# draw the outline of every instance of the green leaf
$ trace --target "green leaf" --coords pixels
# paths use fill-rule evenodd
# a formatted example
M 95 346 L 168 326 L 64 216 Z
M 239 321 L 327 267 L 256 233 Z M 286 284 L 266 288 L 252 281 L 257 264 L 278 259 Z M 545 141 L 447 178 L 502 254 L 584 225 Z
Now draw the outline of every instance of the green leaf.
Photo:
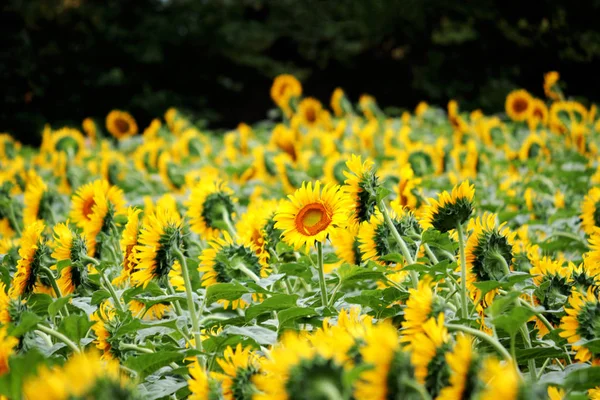
M 17 325 L 12 325 L 8 332 L 8 334 L 12 336 L 19 337 L 30 331 L 34 329 L 41 320 L 39 316 L 30 311 L 26 311 L 21 314 Z
M 91 304 L 94 305 L 98 305 L 100 304 L 105 300 L 111 297 L 111 294 L 106 290 L 101 289 L 94 292 L 91 297 Z
M 404 262 L 404 258 L 401 254 L 397 253 L 391 253 L 381 257 L 382 260 L 385 261 L 393 262 L 398 264 L 402 264 Z
M 10 399 L 17 400 L 22 399 L 22 386 L 24 381 L 31 375 L 35 374 L 38 365 L 44 362 L 45 356 L 39 352 L 36 348 L 33 348 L 28 351 L 20 354 L 17 356 L 11 356 L 8 360 L 9 372 L 0 376 L 0 394 L 5 396 Z
M 246 320 L 249 321 L 256 317 L 265 313 L 289 308 L 295 307 L 299 296 L 297 295 L 277 294 L 264 300 L 262 303 L 250 306 L 245 313 Z
M 280 311 L 277 315 L 280 324 L 279 329 L 281 330 L 282 327 L 295 321 L 302 318 L 306 318 L 318 315 L 314 309 L 310 308 L 293 307 L 285 310 Z
M 221 283 L 213 285 L 207 288 L 206 294 L 207 304 L 211 304 L 218 300 L 236 300 L 240 298 L 243 294 L 249 293 L 248 289 L 239 283 L 235 282 L 231 282 L 229 283 Z
M 130 333 L 136 332 L 144 327 L 144 324 L 138 319 L 131 319 L 130 322 L 125 323 L 118 328 L 117 330 L 112 333 L 111 338 L 114 339 L 121 337 Z
M 376 192 L 376 199 L 377 203 L 378 203 L 387 197 L 392 193 L 389 189 L 383 186 L 378 186 Z
M 507 332 L 510 336 L 514 336 L 519 330 L 535 313 L 534 311 L 528 308 L 520 306 L 515 306 L 507 312 L 501 315 L 498 315 L 493 318 L 494 327 L 502 329 Z
M 346 264 L 344 264 L 338 268 L 335 274 L 339 278 L 343 285 L 349 284 L 358 281 L 371 280 L 375 280 L 383 278 L 382 268 L 374 263 L 370 263 L 365 266 L 361 266 Z
M 497 281 L 480 281 L 482 282 L 477 282 L 473 283 L 474 286 L 478 288 L 481 292 L 481 296 L 485 296 L 488 293 L 492 291 L 501 287 L 503 287 L 501 283 Z
M 272 345 L 276 343 L 277 339 L 277 335 L 274 331 L 264 327 L 258 326 L 248 326 L 244 327 L 232 326 L 228 326 L 225 331 L 232 334 L 243 336 L 253 339 L 257 344 L 265 346 Z
M 279 272 L 287 275 L 288 276 L 296 276 L 301 278 L 307 281 L 310 281 L 312 277 L 312 272 L 308 266 L 295 262 L 287 263 L 282 264 L 279 268 Z
M 435 247 L 449 252 L 452 254 L 454 254 L 457 247 L 457 243 L 454 243 L 450 238 L 448 233 L 442 233 L 434 229 L 429 229 L 422 233 L 422 244 L 428 244 L 432 247 Z
M 53 302 L 53 298 L 46 294 L 31 294 L 27 301 L 28 306 L 31 311 L 40 316 L 45 316 L 48 310 L 49 305 Z
M 182 381 L 169 376 L 163 378 L 154 382 L 148 383 L 144 383 L 139 390 L 144 399 L 151 400 L 155 400 L 163 398 L 167 398 L 171 395 L 175 393 L 182 388 L 187 387 L 188 383 L 186 381 Z
M 57 271 L 59 272 L 63 269 L 67 267 L 71 266 L 71 261 L 70 259 L 66 259 L 64 260 L 58 261 L 56 265 Z
M 587 390 L 596 387 L 600 381 L 600 366 L 589 366 L 587 367 L 578 369 L 568 374 L 563 385 L 567 389 L 581 391 Z
M 329 253 L 325 255 L 324 256 L 324 260 L 323 258 L 324 264 L 334 264 L 340 261 L 340 260 L 335 253 Z
M 175 351 L 160 351 L 160 352 L 149 354 L 140 354 L 134 357 L 128 358 L 125 362 L 125 366 L 139 373 L 141 380 L 155 371 L 174 362 L 178 362 L 182 361 L 184 356 L 182 353 Z
M 47 310 L 51 318 L 54 318 L 61 309 L 68 303 L 72 296 L 73 295 L 67 295 L 56 300 L 49 305 Z
M 82 315 L 71 314 L 63 319 L 58 329 L 58 331 L 64 334 L 78 345 L 81 339 L 85 337 L 88 331 L 94 323 L 88 319 L 87 315 L 84 314 Z

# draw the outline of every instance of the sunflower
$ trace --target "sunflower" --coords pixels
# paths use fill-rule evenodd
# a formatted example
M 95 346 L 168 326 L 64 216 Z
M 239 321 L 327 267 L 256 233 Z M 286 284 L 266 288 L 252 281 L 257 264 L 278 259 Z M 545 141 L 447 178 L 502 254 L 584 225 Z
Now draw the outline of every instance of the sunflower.
M 82 127 L 87 136 L 93 145 L 94 144 L 95 144 L 97 139 L 98 133 L 97 135 L 98 130 L 96 125 L 94 121 L 90 118 L 85 118 L 82 123 Z
M 279 202 L 275 200 L 264 200 L 260 199 L 250 203 L 246 213 L 242 215 L 236 225 L 236 231 L 239 232 L 241 241 L 250 243 L 255 247 L 257 256 L 264 262 L 270 258 L 270 249 L 276 249 L 271 241 L 266 228 L 269 222 L 274 215 Z
M 298 119 L 300 124 L 308 128 L 313 128 L 317 126 L 321 121 L 321 116 L 323 112 L 323 108 L 321 102 L 314 98 L 309 97 L 304 99 L 299 103 L 298 110 L 296 116 Z
M 137 240 L 139 244 L 134 246 L 133 254 L 136 264 L 135 272 L 130 275 L 132 283 L 136 286 L 143 286 L 144 288 L 153 280 L 164 281 L 168 276 L 172 268 L 175 261 L 174 249 L 181 250 L 183 245 L 182 221 L 180 216 L 173 207 L 163 206 L 162 204 L 158 204 L 155 211 L 145 216 Z
M 531 113 L 531 109 L 533 104 L 533 97 L 525 90 L 521 89 L 513 91 L 507 96 L 505 104 L 505 109 L 508 116 L 514 121 L 520 122 L 526 120 Z
M 595 275 L 600 274 L 600 228 L 596 228 L 592 233 L 588 239 L 588 245 L 590 249 L 583 257 L 585 266 L 591 273 Z
M 106 127 L 109 133 L 115 138 L 119 140 L 135 135 L 138 131 L 138 127 L 136 122 L 132 115 L 126 112 L 118 110 L 113 110 L 106 116 Z
M 333 92 L 331 97 L 330 104 L 332 110 L 333 110 L 336 117 L 342 117 L 345 113 L 344 104 L 346 100 L 344 92 L 341 88 L 336 88 Z
M 261 364 L 264 373 L 253 377 L 253 381 L 260 393 L 254 395 L 252 399 L 257 400 L 313 399 L 326 398 L 334 392 L 337 398 L 345 398 L 341 395 L 345 390 L 342 384 L 345 371 L 351 366 L 347 354 L 352 342 L 345 340 L 337 341 L 333 338 L 328 338 L 322 335 L 319 341 L 312 340 L 304 335 L 291 332 L 286 332 L 279 343 L 268 353 L 267 357 Z
M 144 302 L 134 299 L 129 302 L 128 305 L 129 310 L 131 310 L 133 315 L 138 318 L 146 320 L 158 320 L 162 319 L 167 312 L 172 309 L 171 303 L 160 303 L 154 304 L 148 308 Z
M 522 144 L 518 154 L 521 161 L 526 161 L 530 159 L 536 159 L 539 155 L 548 154 L 545 141 L 538 135 L 532 132 Z
M 111 202 L 119 205 L 125 202 L 120 200 L 118 190 L 112 190 L 109 194 L 110 185 L 108 181 L 104 180 L 98 180 L 85 184 L 79 187 L 76 192 L 72 197 L 71 202 L 71 210 L 69 216 L 72 221 L 79 227 L 84 228 L 92 222 L 92 215 L 95 204 L 95 195 L 97 191 L 104 193 L 111 196 Z
M 7 326 L 2 326 L 0 329 L 0 376 L 6 375 L 9 371 L 9 360 L 10 356 L 14 353 L 14 348 L 19 344 L 19 340 L 15 337 L 8 335 L 7 330 Z
M 584 198 L 582 204 L 582 212 L 580 216 L 581 221 L 581 225 L 585 233 L 589 235 L 593 234 L 595 228 L 600 227 L 600 188 L 596 187 L 592 187 Z
M 462 335 L 458 335 L 453 351 L 446 353 L 446 361 L 449 366 L 451 371 L 450 380 L 450 384 L 442 389 L 437 399 L 442 400 L 469 399 L 477 392 L 481 384 L 477 377 L 479 365 L 473 347 L 473 342 L 472 338 Z
M 437 396 L 442 388 L 448 385 L 450 376 L 450 369 L 445 356 L 449 346 L 449 341 L 450 337 L 444 324 L 444 314 L 441 312 L 437 318 L 433 317 L 423 324 L 422 332 L 415 334 L 405 348 L 411 352 L 411 362 L 415 369 L 415 375 L 419 383 L 424 385 L 427 391 L 433 397 Z
M 454 100 L 450 100 L 447 106 L 448 115 L 448 119 L 455 132 L 461 133 L 468 131 L 468 124 L 461 115 L 460 117 L 458 103 Z
M 530 258 L 532 265 L 530 273 L 533 277 L 533 282 L 536 287 L 534 294 L 536 300 L 547 310 L 559 310 L 566 302 L 572 288 L 572 281 L 571 272 L 569 268 L 562 266 L 562 261 L 554 261 L 547 257 L 543 257 L 539 259 Z M 551 324 L 555 325 L 559 323 L 561 314 L 553 313 L 549 313 L 546 317 Z M 548 332 L 547 328 L 538 321 L 537 325 L 542 336 Z
M 302 87 L 299 81 L 294 76 L 286 74 L 283 74 L 276 77 L 270 90 L 271 97 L 276 104 L 285 111 L 287 115 L 291 114 L 290 103 L 290 99 L 300 97 L 302 93 Z
M 574 290 L 568 301 L 569 306 L 564 308 L 567 315 L 562 317 L 560 325 L 561 332 L 560 336 L 566 338 L 573 348 L 577 353 L 575 358 L 582 362 L 586 362 L 593 358 L 600 356 L 600 353 L 595 353 L 586 347 L 585 343 L 581 344 L 574 344 L 583 341 L 588 341 L 600 339 L 600 335 L 598 332 L 598 326 L 600 326 L 600 301 L 592 289 L 590 287 L 585 294 Z
M 5 284 L 0 282 L 0 326 L 10 323 L 12 320 L 11 314 L 13 314 L 13 307 L 15 303 L 9 296 Z
M 302 138 L 293 130 L 289 128 L 282 124 L 277 124 L 272 131 L 270 141 L 271 145 L 288 154 L 294 163 L 297 161 L 301 143 Z
M 49 250 L 46 244 L 42 234 L 45 229 L 45 224 L 41 221 L 37 221 L 25 227 L 20 240 L 19 249 L 20 260 L 17 263 L 17 268 L 9 294 L 10 298 L 15 298 L 27 295 L 33 292 L 39 284 L 39 278 L 43 264 L 43 259 L 49 254 Z
M 474 186 L 469 183 L 469 181 L 464 181 L 463 183 L 454 187 L 451 193 L 445 191 L 439 194 L 437 200 L 433 199 L 429 199 L 430 205 L 426 208 L 423 222 L 424 228 L 432 227 L 440 232 L 444 233 L 466 222 L 470 217 L 474 210 L 472 201 L 475 193 Z
M 216 238 L 209 242 L 209 247 L 203 250 L 200 256 L 200 263 L 198 270 L 203 273 L 202 278 L 202 286 L 209 287 L 215 284 L 231 282 L 232 280 L 243 281 L 256 280 L 267 275 L 266 267 L 266 263 L 257 257 L 255 247 L 249 242 L 234 242 L 230 235 L 225 231 L 222 238 Z M 224 299 L 220 301 L 226 309 L 231 305 L 231 309 L 244 308 L 248 305 L 244 300 L 238 299 L 230 301 Z
M 535 127 L 539 124 L 543 127 L 547 125 L 548 121 L 549 112 L 547 106 L 542 100 L 538 99 L 533 99 L 529 117 L 528 117 L 531 122 L 531 126 Z
M 335 251 L 335 253 L 340 260 L 351 265 L 360 265 L 362 261 L 362 255 L 360 249 L 359 250 L 360 243 L 358 239 L 359 230 L 355 227 L 349 226 L 345 229 L 339 229 L 332 233 L 330 239 Z
M 374 215 L 377 204 L 377 191 L 380 185 L 379 178 L 376 174 L 373 168 L 374 162 L 368 159 L 362 162 L 361 156 L 351 155 L 353 156 L 345 163 L 350 172 L 344 171 L 346 178 L 343 190 L 352 198 L 353 203 L 350 220 L 350 225 L 358 225 L 369 220 Z
M 373 400 L 390 399 L 411 398 L 417 394 L 414 386 L 405 384 L 414 380 L 414 371 L 407 353 L 402 351 L 398 342 L 398 333 L 392 325 L 387 323 L 383 323 L 374 327 L 366 336 L 366 343 L 360 350 L 363 362 L 372 367 L 363 371 L 355 383 L 354 396 L 357 400 Z M 415 381 L 412 385 L 417 385 Z
M 560 90 L 556 91 L 558 89 L 557 84 L 560 78 L 560 74 L 556 71 L 550 71 L 544 75 L 544 82 L 543 86 L 545 95 L 549 98 L 553 100 L 560 100 L 561 96 Z
M 44 366 L 39 369 L 35 377 L 29 377 L 25 382 L 23 388 L 25 399 L 34 399 L 42 397 L 48 400 L 59 400 L 81 398 L 99 398 L 110 393 L 111 398 L 136 398 L 137 394 L 125 375 L 121 374 L 119 364 L 116 360 L 109 361 L 101 359 L 97 352 L 90 351 L 73 355 L 63 366 L 55 366 L 50 369 Z
M 90 320 L 94 322 L 91 328 L 96 336 L 95 344 L 98 349 L 102 351 L 102 360 L 110 360 L 114 359 L 113 348 L 111 343 L 113 339 L 111 337 L 113 329 L 118 322 L 115 308 L 109 301 L 103 301 L 96 311 L 90 316 Z
M 425 322 L 434 317 L 444 312 L 444 301 L 434 293 L 432 281 L 431 277 L 427 276 L 419 281 L 417 289 L 409 288 L 409 297 L 406 302 L 406 306 L 404 310 L 404 320 L 402 323 L 402 334 L 400 341 L 404 343 L 411 342 L 414 336 L 423 332 Z
M 370 221 L 361 225 L 358 236 L 359 246 L 363 261 L 371 260 L 381 265 L 390 265 L 394 262 L 384 260 L 383 257 L 395 253 L 400 254 L 402 251 L 396 240 L 393 239 L 392 233 L 382 214 L 378 213 L 370 217 Z M 390 216 L 393 224 L 400 236 L 412 238 L 407 244 L 410 253 L 413 254 L 417 251 L 417 246 L 413 239 L 420 237 L 421 227 L 411 211 L 404 211 L 402 215 L 397 216 L 392 212 Z
M 252 380 L 252 377 L 260 373 L 260 358 L 250 347 L 242 348 L 242 344 L 238 344 L 234 350 L 229 346 L 225 349 L 223 357 L 216 360 L 224 373 L 218 373 L 214 372 L 210 375 L 221 383 L 223 394 L 225 400 L 251 400 L 253 396 L 257 391 Z
M 504 222 L 496 227 L 496 214 L 487 213 L 480 217 L 471 220 L 468 227 L 472 232 L 467 241 L 465 251 L 467 267 L 467 286 L 477 304 L 480 299 L 480 291 L 473 283 L 484 281 L 500 281 L 510 273 L 516 251 L 515 242 L 516 233 L 509 230 Z M 491 304 L 496 291 L 489 291 L 485 298 L 485 304 Z
M 316 181 L 313 189 L 312 183 L 303 182 L 302 187 L 293 194 L 288 196 L 289 201 L 280 204 L 274 217 L 276 223 L 274 228 L 283 230 L 282 237 L 285 242 L 297 249 L 304 247 L 308 248 L 318 242 L 324 242 L 328 235 L 332 233 L 337 229 L 346 226 L 346 213 L 348 202 L 339 186 L 326 184 L 321 191 L 321 183 Z
M 549 400 L 562 400 L 564 399 L 566 394 L 564 389 L 561 389 L 554 386 L 549 386 L 547 390 L 547 392 Z
M 588 395 L 590 400 L 600 400 L 600 386 L 598 386 L 596 387 L 588 390 Z
M 485 386 L 481 393 L 479 398 L 483 400 L 494 400 L 498 399 L 509 400 L 514 400 L 518 399 L 520 377 L 514 364 L 511 363 L 501 362 L 494 358 L 488 358 L 483 363 L 480 376 L 481 381 Z
M 116 285 L 121 285 L 126 282 L 134 271 L 137 264 L 136 253 L 136 247 L 138 244 L 138 238 L 140 227 L 140 222 L 139 215 L 142 211 L 140 208 L 129 207 L 128 211 L 127 222 L 123 231 L 120 245 L 123 256 L 123 266 L 120 275 L 111 282 Z
M 376 115 L 379 111 L 377 105 L 376 100 L 373 96 L 366 94 L 362 94 L 359 98 L 359 107 L 361 111 L 367 120 L 376 120 Z
M 88 253 L 86 240 L 84 236 L 73 232 L 69 229 L 68 222 L 58 224 L 53 228 L 54 234 L 54 246 L 52 257 L 58 261 L 66 260 L 70 260 L 71 264 L 60 271 L 60 276 L 57 282 L 62 295 L 67 295 L 73 293 L 79 288 L 86 283 L 88 274 L 87 263 L 82 263 L 82 256 L 87 256 Z
M 49 192 L 48 187 L 41 178 L 36 174 L 31 182 L 27 184 L 24 196 L 24 203 L 25 207 L 23 211 L 23 221 L 26 226 L 31 224 L 38 220 L 45 221 L 53 218 L 52 207 L 52 196 Z
M 220 383 L 216 380 L 210 377 L 206 370 L 201 366 L 196 357 L 194 360 L 188 367 L 190 378 L 188 381 L 189 389 L 191 393 L 188 399 L 191 400 L 215 400 L 223 398 Z
M 187 205 L 188 209 L 187 213 L 190 219 L 190 229 L 194 232 L 200 235 L 203 239 L 208 240 L 218 236 L 221 231 L 228 229 L 232 219 L 235 214 L 235 204 L 236 200 L 233 196 L 233 192 L 226 184 L 217 178 L 208 177 L 200 180 L 192 190 Z
M 334 152 L 327 157 L 323 166 L 323 181 L 327 183 L 343 185 L 346 178 L 344 174 L 344 171 L 346 167 L 346 161 L 338 152 Z
M 419 190 L 419 186 L 422 180 L 421 178 L 416 178 L 413 170 L 410 164 L 406 163 L 400 168 L 399 177 L 399 181 L 395 189 L 397 196 L 395 200 L 391 202 L 392 207 L 397 209 L 400 208 L 407 208 L 414 211 L 418 206 L 419 200 L 414 192 Z
M 595 293 L 600 294 L 600 271 L 594 268 L 590 268 L 585 263 L 582 263 L 578 266 L 570 262 L 568 266 L 570 273 L 573 285 L 578 291 L 582 292 L 586 292 L 590 287 Z

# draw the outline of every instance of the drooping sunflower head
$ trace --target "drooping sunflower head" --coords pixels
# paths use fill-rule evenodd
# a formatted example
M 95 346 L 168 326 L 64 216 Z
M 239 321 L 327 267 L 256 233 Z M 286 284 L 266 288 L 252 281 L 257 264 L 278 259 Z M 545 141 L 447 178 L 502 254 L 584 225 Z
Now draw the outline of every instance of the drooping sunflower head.
M 281 108 L 285 110 L 289 110 L 289 103 L 291 99 L 299 97 L 302 93 L 302 88 L 301 84 L 293 75 L 283 74 L 276 77 L 270 90 L 271 97 L 276 104 Z
M 550 71 L 544 75 L 544 82 L 543 86 L 545 95 L 550 99 L 555 100 L 559 100 L 561 96 L 560 90 L 557 85 L 560 78 L 559 72 L 555 71 Z
M 65 295 L 73 293 L 86 283 L 88 272 L 86 263 L 81 262 L 82 257 L 88 254 L 86 237 L 69 229 L 68 222 L 58 224 L 53 228 L 54 234 L 54 248 L 52 257 L 58 261 L 69 260 L 71 264 L 60 271 L 60 277 L 57 282 L 62 294 Z
M 566 315 L 562 317 L 560 327 L 562 331 L 559 336 L 566 338 L 573 348 L 577 353 L 575 358 L 582 362 L 586 362 L 593 358 L 598 358 L 600 353 L 591 349 L 586 346 L 585 342 L 600 339 L 600 301 L 598 297 L 590 287 L 585 294 L 575 290 L 569 298 L 568 304 L 565 308 Z M 574 344 L 579 342 L 581 344 Z
M 432 279 L 428 276 L 420 280 L 417 289 L 413 288 L 409 289 L 409 298 L 406 302 L 406 306 L 404 310 L 404 320 L 402 323 L 402 334 L 400 341 L 404 343 L 409 342 L 413 339 L 415 335 L 422 333 L 425 322 L 431 318 L 437 316 L 445 311 L 445 304 L 442 297 L 437 296 L 433 288 Z
M 155 280 L 162 282 L 166 280 L 176 260 L 176 251 L 183 251 L 183 237 L 181 217 L 173 207 L 158 204 L 154 212 L 145 216 L 137 239 L 138 244 L 134 246 L 134 255 L 136 263 L 136 270 L 130 275 L 132 283 L 137 286 L 147 286 L 150 281 Z
M 217 364 L 222 368 L 222 373 L 216 372 L 211 373 L 213 377 L 220 381 L 225 400 L 251 399 L 253 395 L 258 392 L 252 379 L 255 375 L 260 374 L 260 357 L 249 347 L 243 348 L 241 344 L 237 344 L 235 350 L 228 346 L 225 350 L 222 358 L 217 358 Z
M 424 385 L 428 393 L 433 397 L 439 395 L 441 389 L 448 385 L 450 376 L 450 368 L 446 359 L 446 354 L 450 346 L 449 341 L 450 337 L 444 324 L 444 314 L 441 312 L 437 318 L 433 317 L 428 320 L 423 326 L 423 331 L 413 336 L 411 340 L 406 347 L 411 353 L 411 362 L 415 369 L 415 375 L 418 382 Z
M 276 223 L 274 228 L 283 230 L 282 237 L 285 242 L 297 249 L 304 247 L 308 248 L 318 242 L 324 242 L 328 235 L 337 229 L 346 225 L 346 216 L 348 200 L 339 186 L 327 184 L 321 188 L 321 183 L 316 181 L 313 189 L 312 182 L 306 183 L 292 195 L 288 195 L 289 201 L 280 204 L 274 218 Z
M 10 298 L 15 298 L 31 294 L 39 283 L 39 277 L 41 273 L 41 269 L 44 265 L 45 259 L 49 254 L 50 250 L 45 241 L 43 234 L 46 225 L 41 221 L 37 221 L 25 227 L 20 240 L 19 249 L 19 254 L 20 258 L 17 264 L 17 269 L 9 293 Z
M 227 232 L 223 232 L 223 238 L 216 238 L 209 242 L 210 247 L 203 250 L 200 256 L 200 263 L 198 270 L 203 273 L 202 278 L 202 286 L 207 287 L 219 283 L 227 283 L 234 280 L 244 282 L 255 280 L 267 274 L 266 263 L 257 256 L 255 248 L 250 242 L 234 241 Z M 224 299 L 220 301 L 226 309 L 231 305 L 232 309 L 243 308 L 248 304 L 242 299 L 238 299 L 230 301 Z
M 262 364 L 263 374 L 254 376 L 253 381 L 260 392 L 252 397 L 257 400 L 278 399 L 298 400 L 307 398 L 312 399 L 328 398 L 333 393 L 339 398 L 344 398 L 343 394 L 346 389 L 342 384 L 345 371 L 349 366 L 346 347 L 352 343 L 347 341 L 336 342 L 335 338 L 328 338 L 321 335 L 319 342 L 304 335 L 288 332 L 282 338 L 279 344 L 270 351 L 267 358 Z
M 533 104 L 533 97 L 525 90 L 521 89 L 513 91 L 507 96 L 505 104 L 505 109 L 508 116 L 514 121 L 520 122 L 525 121 L 530 114 L 531 108 Z
M 187 213 L 190 219 L 190 227 L 192 231 L 198 234 L 205 240 L 209 240 L 219 235 L 222 230 L 227 230 L 235 214 L 235 204 L 236 200 L 233 196 L 233 192 L 221 179 L 208 177 L 207 179 L 202 179 L 193 188 L 189 199 L 187 203 L 188 208 Z
M 582 212 L 580 216 L 581 220 L 581 226 L 586 234 L 591 235 L 594 233 L 595 228 L 600 227 L 600 188 L 596 187 L 592 187 L 584 198 L 582 204 Z
M 459 225 L 464 224 L 471 216 L 474 210 L 473 205 L 473 198 L 475 193 L 474 186 L 469 183 L 469 181 L 466 181 L 454 187 L 450 193 L 446 191 L 439 194 L 437 199 L 430 199 L 430 205 L 426 208 L 423 222 L 426 228 L 431 227 L 443 233 L 455 228 Z
M 480 399 L 485 400 L 505 399 L 514 400 L 519 399 L 520 383 L 521 379 L 514 364 L 500 361 L 494 358 L 488 358 L 483 362 L 480 374 L 480 379 L 485 386 L 480 394 Z
M 352 155 L 346 164 L 350 172 L 344 171 L 346 178 L 344 189 L 353 200 L 353 204 L 351 214 L 351 223 L 357 225 L 370 220 L 371 216 L 375 213 L 375 209 L 377 205 L 377 191 L 380 185 L 379 179 L 373 167 L 374 163 L 368 159 L 362 162 L 361 156 Z
M 115 138 L 119 140 L 135 135 L 138 131 L 138 127 L 136 122 L 132 115 L 126 112 L 118 110 L 113 110 L 106 116 L 106 127 L 109 133 Z

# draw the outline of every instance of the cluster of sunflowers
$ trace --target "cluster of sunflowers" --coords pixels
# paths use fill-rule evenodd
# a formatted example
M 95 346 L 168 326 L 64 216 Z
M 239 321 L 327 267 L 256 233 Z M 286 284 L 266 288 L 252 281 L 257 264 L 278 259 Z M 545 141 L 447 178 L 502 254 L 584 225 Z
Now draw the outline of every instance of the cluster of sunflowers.
M 413 113 L 384 112 L 372 96 L 362 95 L 356 107 L 339 88 L 333 92 L 330 112 L 316 99 L 302 96 L 302 86 L 293 76 L 281 75 L 274 80 L 270 93 L 277 107 L 271 120 L 225 132 L 203 132 L 183 113 L 173 108 L 139 134 L 136 120 L 127 112 L 111 111 L 104 124 L 87 118 L 80 127 L 45 128 L 40 149 L 26 148 L 6 134 L 0 135 L 0 397 L 14 399 L 330 399 L 465 399 L 600 398 L 600 202 L 599 125 L 595 106 L 588 107 L 564 97 L 558 73 L 550 72 L 544 78 L 545 101 L 520 89 L 506 98 L 506 113 L 486 117 L 480 110 L 462 114 L 454 100 L 445 111 L 420 102 Z

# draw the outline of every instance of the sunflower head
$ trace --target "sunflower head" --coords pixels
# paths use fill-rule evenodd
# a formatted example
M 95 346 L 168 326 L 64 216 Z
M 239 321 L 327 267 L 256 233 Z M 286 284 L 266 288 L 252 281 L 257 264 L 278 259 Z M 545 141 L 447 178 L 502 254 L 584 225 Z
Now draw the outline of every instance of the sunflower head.
M 522 89 L 513 91 L 507 96 L 505 104 L 506 113 L 512 120 L 520 122 L 527 119 L 531 112 L 531 108 L 533 104 L 533 97 L 525 90 Z
M 9 294 L 10 298 L 15 298 L 33 293 L 40 281 L 41 268 L 44 267 L 50 254 L 50 249 L 46 243 L 43 234 L 45 227 L 44 223 L 40 221 L 36 221 L 30 225 L 26 226 L 21 236 L 19 252 L 20 259 L 17 263 L 17 269 L 15 273 Z
M 574 290 L 568 301 L 568 306 L 564 308 L 567 315 L 562 317 L 560 327 L 562 331 L 559 336 L 566 338 L 573 348 L 577 353 L 575 358 L 583 363 L 591 359 L 600 357 L 600 353 L 586 346 L 586 341 L 596 340 L 600 339 L 600 301 L 597 296 L 590 287 L 585 294 Z
M 137 265 L 136 252 L 136 247 L 138 243 L 138 238 L 140 227 L 140 220 L 139 215 L 142 211 L 142 209 L 130 207 L 128 210 L 127 222 L 123 231 L 120 243 L 121 249 L 123 256 L 123 267 L 120 276 L 113 281 L 113 284 L 119 285 L 127 281 Z
M 70 260 L 71 264 L 60 271 L 60 277 L 57 282 L 60 289 L 63 295 L 70 294 L 86 284 L 88 272 L 86 263 L 82 263 L 82 256 L 87 256 L 88 252 L 86 236 L 71 231 L 67 223 L 57 224 L 54 228 L 54 250 L 51 256 L 58 261 L 66 260 Z
M 212 376 L 221 382 L 224 397 L 231 400 L 238 399 L 250 399 L 257 391 L 252 379 L 255 375 L 260 374 L 260 358 L 250 347 L 242 348 L 242 344 L 238 344 L 234 350 L 228 346 L 225 350 L 222 358 L 217 358 L 217 363 L 222 369 L 223 373 L 213 373 Z
M 508 399 L 517 399 L 519 395 L 521 379 L 514 364 L 500 361 L 494 358 L 489 358 L 484 361 L 480 372 L 480 380 L 485 383 L 485 386 L 480 394 L 479 398 L 483 400 Z
M 53 209 L 55 206 L 56 194 L 50 190 L 42 178 L 35 174 L 30 182 L 28 182 L 24 195 L 24 201 L 25 207 L 23 211 L 23 220 L 25 225 L 31 224 L 35 221 L 41 220 L 44 221 L 53 221 Z
M 597 227 L 600 227 L 600 188 L 596 187 L 592 187 L 584 198 L 582 204 L 581 223 L 582 227 L 586 234 L 592 235 Z
M 232 218 L 235 214 L 235 200 L 233 196 L 233 191 L 223 182 L 217 178 L 201 179 L 193 189 L 187 204 L 191 230 L 207 240 L 217 237 L 222 230 L 227 230 Z
M 338 87 L 333 91 L 330 102 L 331 109 L 333 110 L 336 117 L 340 117 L 344 115 L 345 111 L 345 106 L 344 102 L 346 101 L 344 91 Z
M 330 238 L 335 249 L 335 253 L 342 261 L 352 265 L 360 265 L 362 261 L 362 255 L 360 249 L 360 244 L 358 237 L 359 230 L 355 227 L 349 227 L 346 229 L 339 229 L 332 234 Z
M 275 103 L 285 111 L 289 110 L 289 103 L 292 98 L 298 98 L 302 93 L 302 88 L 301 84 L 293 75 L 283 74 L 276 77 L 271 88 L 271 97 Z
M 337 229 L 346 225 L 346 210 L 349 202 L 339 186 L 327 184 L 321 188 L 321 182 L 315 181 L 314 189 L 311 182 L 303 184 L 293 195 L 289 195 L 289 201 L 280 204 L 274 217 L 276 223 L 274 227 L 283 231 L 282 237 L 285 242 L 297 249 L 304 247 L 308 248 L 318 242 L 324 242 L 328 235 L 332 233 Z
M 559 310 L 566 302 L 572 288 L 572 283 L 571 272 L 568 268 L 563 266 L 561 261 L 556 261 L 546 257 L 532 260 L 532 266 L 530 273 L 533 277 L 533 282 L 536 287 L 534 294 L 536 298 L 542 306 L 548 310 Z M 546 318 L 553 324 L 558 323 L 561 314 L 549 313 Z
M 442 389 L 438 398 L 440 400 L 469 399 L 480 390 L 482 384 L 478 376 L 480 365 L 479 359 L 473 348 L 473 339 L 467 336 L 461 335 L 458 336 L 455 344 L 453 350 L 446 354 L 446 360 L 451 370 L 450 384 Z
M 214 400 L 223 399 L 223 395 L 220 381 L 210 376 L 203 366 L 202 367 L 196 358 L 188 367 L 190 378 L 188 381 L 189 389 L 191 393 L 189 397 L 190 400 Z
M 445 311 L 445 301 L 434 292 L 432 280 L 428 275 L 420 280 L 417 289 L 413 288 L 409 289 L 409 298 L 406 302 L 406 306 L 404 310 L 404 320 L 402 323 L 402 336 L 399 341 L 406 343 L 411 341 L 415 335 L 423 332 L 424 323 L 433 317 L 437 316 Z
M 431 227 L 443 233 L 455 228 L 459 225 L 464 224 L 471 216 L 474 210 L 473 205 L 473 198 L 475 193 L 474 186 L 469 183 L 469 181 L 466 181 L 454 187 L 450 193 L 446 191 L 439 194 L 437 199 L 430 199 L 430 205 L 427 207 L 424 218 L 424 223 L 425 227 Z
M 119 140 L 135 135 L 138 131 L 137 123 L 136 122 L 132 115 L 126 112 L 118 110 L 113 110 L 107 115 L 106 120 L 106 127 L 109 133 L 115 138 Z
M 560 74 L 556 71 L 550 71 L 544 75 L 544 84 L 543 84 L 545 95 L 550 99 L 555 100 L 559 100 L 561 96 L 560 90 L 557 84 L 560 79 Z
M 380 186 L 379 179 L 373 168 L 374 163 L 368 159 L 362 162 L 361 156 L 352 155 L 350 159 L 345 163 L 350 172 L 344 171 L 346 177 L 345 186 L 342 188 L 347 192 L 354 202 L 351 213 L 351 224 L 358 225 L 369 220 L 374 213 L 377 205 L 377 192 Z

